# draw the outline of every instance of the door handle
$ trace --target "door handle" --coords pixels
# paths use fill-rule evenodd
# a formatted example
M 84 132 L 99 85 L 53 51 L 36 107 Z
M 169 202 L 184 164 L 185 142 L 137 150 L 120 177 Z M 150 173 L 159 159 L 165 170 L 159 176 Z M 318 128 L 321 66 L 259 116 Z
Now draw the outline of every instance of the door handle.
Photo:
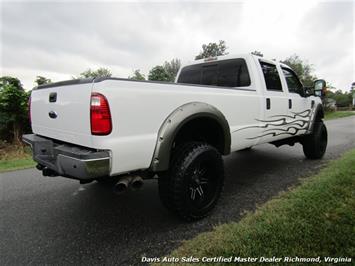
M 267 110 L 271 109 L 271 103 L 270 98 L 266 98 L 266 108 Z
M 56 102 L 57 98 L 57 93 L 56 92 L 52 92 L 51 94 L 50 92 L 49 98 L 49 102 Z
M 289 99 L 288 101 L 288 105 L 289 109 L 292 109 L 292 99 Z
M 50 111 L 48 114 L 50 118 L 54 119 L 57 118 L 57 113 L 54 111 Z

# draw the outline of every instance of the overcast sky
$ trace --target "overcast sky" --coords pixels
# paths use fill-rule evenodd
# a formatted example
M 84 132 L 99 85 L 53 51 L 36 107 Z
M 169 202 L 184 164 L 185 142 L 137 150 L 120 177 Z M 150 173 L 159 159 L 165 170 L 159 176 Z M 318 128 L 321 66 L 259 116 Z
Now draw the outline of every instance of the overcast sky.
M 326 79 L 339 89 L 348 90 L 355 79 L 355 57 L 354 53 L 355 37 L 355 1 L 268 1 L 231 2 L 113 2 L 94 1 L 88 2 L 57 1 L 53 3 L 46 1 L 1 2 L 1 75 L 11 75 L 19 78 L 27 89 L 33 88 L 36 75 L 46 76 L 54 81 L 69 79 L 89 68 L 107 67 L 112 70 L 114 76 L 127 77 L 135 69 L 139 69 L 145 74 L 154 66 L 178 57 L 184 62 L 192 60 L 199 52 L 203 43 L 225 40 L 227 44 L 229 53 L 248 53 L 255 50 L 261 51 L 266 58 L 274 58 L 281 60 L 293 54 L 298 55 L 313 65 L 317 76 Z

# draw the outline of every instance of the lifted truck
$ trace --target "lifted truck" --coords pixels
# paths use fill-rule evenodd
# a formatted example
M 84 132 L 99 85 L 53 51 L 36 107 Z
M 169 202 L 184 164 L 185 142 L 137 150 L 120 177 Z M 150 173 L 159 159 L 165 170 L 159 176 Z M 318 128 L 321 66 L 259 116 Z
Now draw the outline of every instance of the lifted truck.
M 119 192 L 128 187 L 137 188 L 143 184 L 143 179 L 158 177 L 159 194 L 163 204 L 174 213 L 186 220 L 195 220 L 206 216 L 217 203 L 223 187 L 224 171 L 222 156 L 263 143 L 271 143 L 275 145 L 302 143 L 305 157 L 318 160 L 325 153 L 327 144 L 327 131 L 322 119 L 324 115 L 321 99 L 325 88 L 325 80 L 316 80 L 313 89 L 305 88 L 291 68 L 286 65 L 249 54 L 216 57 L 196 61 L 181 68 L 174 83 L 130 80 L 110 77 L 64 81 L 36 87 L 31 93 L 30 114 L 33 134 L 23 136 L 23 140 L 32 146 L 34 160 L 38 163 L 37 167 L 46 176 L 62 176 L 77 179 L 82 183 L 94 181 L 111 184 Z

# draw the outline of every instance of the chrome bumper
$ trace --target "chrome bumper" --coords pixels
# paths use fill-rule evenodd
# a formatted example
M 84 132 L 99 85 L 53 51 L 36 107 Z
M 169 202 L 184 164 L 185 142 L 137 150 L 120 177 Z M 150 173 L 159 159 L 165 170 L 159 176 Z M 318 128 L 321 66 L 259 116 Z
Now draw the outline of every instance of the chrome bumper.
M 108 176 L 110 172 L 110 155 L 109 151 L 99 151 L 92 149 L 65 143 L 58 142 L 35 134 L 27 134 L 22 137 L 23 141 L 31 146 L 34 160 L 39 164 L 37 168 L 40 169 L 50 169 L 51 173 L 80 180 L 85 179 L 94 179 L 99 177 Z

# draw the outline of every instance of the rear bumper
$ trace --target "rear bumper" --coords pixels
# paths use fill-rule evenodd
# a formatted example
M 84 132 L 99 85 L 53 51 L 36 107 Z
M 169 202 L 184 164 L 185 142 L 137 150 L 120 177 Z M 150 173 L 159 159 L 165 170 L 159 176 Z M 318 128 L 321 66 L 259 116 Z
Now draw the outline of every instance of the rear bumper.
M 110 172 L 110 155 L 109 151 L 99 151 L 92 149 L 65 143 L 57 142 L 50 139 L 33 134 L 27 134 L 22 137 L 23 141 L 30 145 L 32 149 L 33 159 L 41 166 L 38 168 L 48 169 L 52 170 L 54 174 L 81 180 L 85 180 L 94 179 L 99 177 L 108 176 Z

